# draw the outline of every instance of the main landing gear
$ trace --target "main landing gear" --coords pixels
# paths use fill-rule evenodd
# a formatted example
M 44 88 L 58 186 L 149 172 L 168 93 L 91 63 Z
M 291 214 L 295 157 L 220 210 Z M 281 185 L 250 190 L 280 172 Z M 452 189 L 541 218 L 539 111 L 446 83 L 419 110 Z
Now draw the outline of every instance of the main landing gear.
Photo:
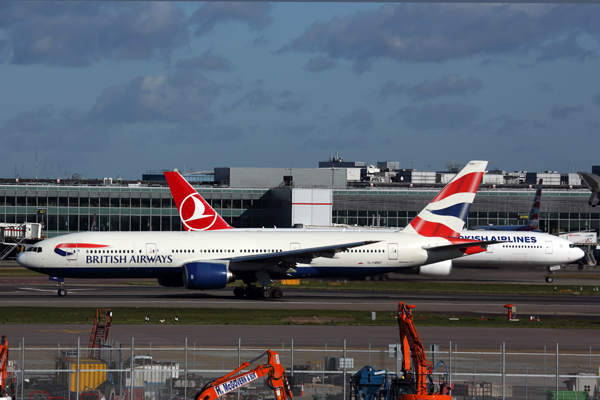
M 264 299 L 268 298 L 279 299 L 284 295 L 281 289 L 267 286 L 256 286 L 248 285 L 244 287 L 236 287 L 233 293 L 236 298 L 242 298 L 246 297 L 250 299 Z

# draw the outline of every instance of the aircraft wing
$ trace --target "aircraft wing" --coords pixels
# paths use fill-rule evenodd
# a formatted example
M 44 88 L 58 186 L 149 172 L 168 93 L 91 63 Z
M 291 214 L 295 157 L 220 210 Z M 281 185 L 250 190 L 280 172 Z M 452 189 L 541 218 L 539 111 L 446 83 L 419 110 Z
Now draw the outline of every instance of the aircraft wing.
M 380 241 L 361 241 L 334 245 L 308 248 L 272 253 L 247 255 L 243 256 L 234 257 L 230 259 L 231 263 L 267 263 L 290 262 L 297 262 L 308 263 L 313 259 L 319 257 L 326 257 L 331 258 L 337 253 L 352 248 L 373 244 Z
M 489 241 L 472 241 L 461 243 L 456 243 L 447 245 L 431 246 L 426 246 L 422 248 L 425 250 L 435 252 L 443 252 L 451 250 L 458 250 L 462 248 L 481 247 L 485 248 L 490 245 L 507 242 L 502 240 L 491 240 Z

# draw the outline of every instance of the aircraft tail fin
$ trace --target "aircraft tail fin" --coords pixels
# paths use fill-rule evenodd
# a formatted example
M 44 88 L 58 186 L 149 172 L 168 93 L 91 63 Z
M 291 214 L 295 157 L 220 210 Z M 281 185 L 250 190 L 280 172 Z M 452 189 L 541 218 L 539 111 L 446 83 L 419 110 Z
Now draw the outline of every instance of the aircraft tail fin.
M 528 218 L 527 226 L 533 230 L 539 229 L 539 217 L 540 203 L 542 191 L 542 187 L 543 179 L 540 179 L 537 187 L 536 192 L 532 206 L 532 207 L 529 213 Z
M 213 230 L 228 229 L 232 228 L 202 197 L 181 175 L 177 170 L 173 172 L 165 172 L 165 176 L 179 213 L 182 222 L 186 231 L 196 231 Z
M 487 165 L 487 161 L 470 161 L 409 224 L 404 230 L 404 232 L 412 232 L 429 237 L 437 236 L 458 237 L 465 224 L 467 216 Z
M 591 207 L 596 207 L 600 202 L 600 177 L 597 175 L 585 172 L 578 172 L 581 178 L 584 183 L 591 191 L 591 195 L 588 202 Z

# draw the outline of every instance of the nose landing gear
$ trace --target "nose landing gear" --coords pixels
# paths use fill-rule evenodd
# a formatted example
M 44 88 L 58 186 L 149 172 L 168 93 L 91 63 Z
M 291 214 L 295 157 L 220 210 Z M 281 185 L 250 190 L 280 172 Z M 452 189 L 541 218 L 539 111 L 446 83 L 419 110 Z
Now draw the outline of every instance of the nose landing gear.
M 57 278 L 51 277 L 50 279 L 58 281 L 57 285 L 56 285 L 58 288 L 57 292 L 58 296 L 63 297 L 67 295 L 67 291 L 65 287 L 64 286 L 64 278 Z
M 548 283 L 552 283 L 553 281 L 553 279 L 552 274 L 557 271 L 561 269 L 561 265 L 558 265 L 554 266 L 549 266 L 548 269 L 548 273 L 545 278 L 546 282 Z

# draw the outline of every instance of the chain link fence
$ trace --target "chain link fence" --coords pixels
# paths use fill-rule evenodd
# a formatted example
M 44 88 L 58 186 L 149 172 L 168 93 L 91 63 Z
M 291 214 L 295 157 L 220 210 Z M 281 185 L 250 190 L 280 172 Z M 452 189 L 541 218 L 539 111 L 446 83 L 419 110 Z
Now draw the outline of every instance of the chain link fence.
M 49 348 L 28 347 L 24 339 L 16 346 L 11 346 L 9 354 L 9 380 L 17 400 L 178 400 L 193 399 L 205 384 L 234 370 L 243 362 L 251 360 L 268 349 L 244 347 L 240 338 L 237 347 L 207 348 L 188 341 L 172 347 L 136 346 L 134 338 L 130 343 L 109 342 L 99 349 L 57 346 Z M 512 351 L 501 344 L 496 351 L 461 350 L 461 343 L 450 343 L 443 345 L 432 345 L 426 356 L 436 365 L 434 380 L 448 382 L 455 400 L 509 399 L 540 400 L 599 399 L 600 353 L 590 346 L 588 352 L 561 352 L 559 344 L 552 348 L 543 347 L 534 351 Z M 278 353 L 286 370 L 295 397 L 319 400 L 342 400 L 356 398 L 351 379 L 361 368 L 368 365 L 379 371 L 386 371 L 391 375 L 399 373 L 401 355 L 396 349 L 398 343 L 390 343 L 388 348 L 346 348 L 345 341 L 343 348 L 296 348 L 293 341 L 287 343 L 273 344 L 272 350 Z M 273 393 L 264 382 L 259 380 L 228 394 L 229 400 L 264 400 L 273 398 Z M 249 368 L 266 363 L 266 358 L 253 363 Z

